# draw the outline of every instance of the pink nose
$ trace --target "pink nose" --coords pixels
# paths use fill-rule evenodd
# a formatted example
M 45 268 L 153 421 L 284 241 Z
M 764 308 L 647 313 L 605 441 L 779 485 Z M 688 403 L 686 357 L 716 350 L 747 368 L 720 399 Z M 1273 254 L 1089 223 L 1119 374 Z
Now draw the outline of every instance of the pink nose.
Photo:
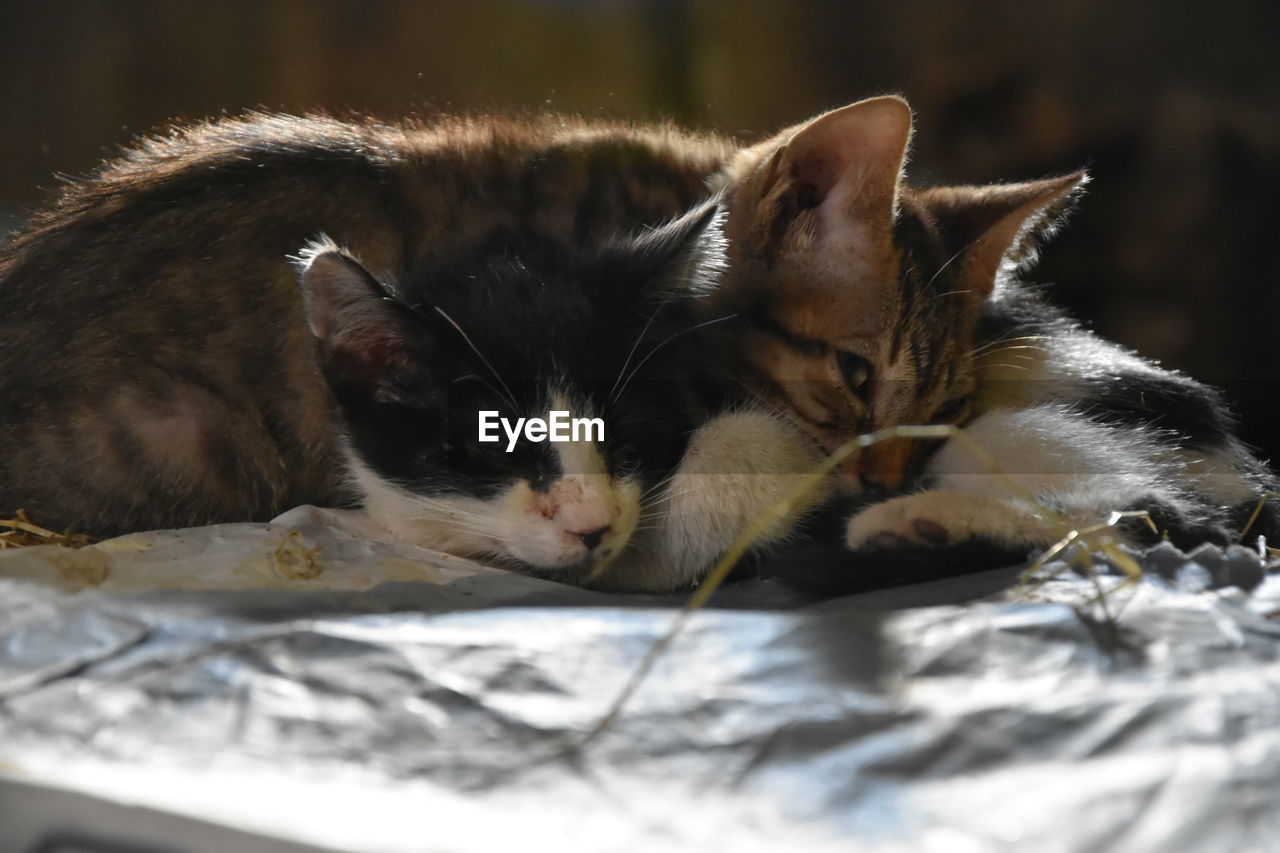
M 584 531 L 567 531 L 570 535 L 577 536 L 582 542 L 589 552 L 593 550 L 601 543 L 604 536 L 611 530 L 611 526 L 606 525 L 595 529 Z

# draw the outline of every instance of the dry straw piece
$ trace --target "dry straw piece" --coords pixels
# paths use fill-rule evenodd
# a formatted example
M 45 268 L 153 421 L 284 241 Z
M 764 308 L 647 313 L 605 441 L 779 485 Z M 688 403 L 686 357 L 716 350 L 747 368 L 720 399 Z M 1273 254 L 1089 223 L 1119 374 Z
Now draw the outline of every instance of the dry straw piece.
M 1248 533 L 1256 522 L 1264 506 L 1268 500 L 1275 499 L 1280 499 L 1280 493 L 1270 492 L 1264 492 L 1258 501 L 1247 522 L 1242 530 L 1237 542 L 1243 544 Z M 1272 557 L 1280 556 L 1280 548 L 1267 547 L 1267 554 Z
M 14 548 L 53 544 L 73 548 L 79 548 L 93 544 L 95 540 L 87 535 L 69 532 L 57 533 L 32 522 L 23 509 L 19 509 L 14 517 L 9 519 L 0 519 L 0 550 Z

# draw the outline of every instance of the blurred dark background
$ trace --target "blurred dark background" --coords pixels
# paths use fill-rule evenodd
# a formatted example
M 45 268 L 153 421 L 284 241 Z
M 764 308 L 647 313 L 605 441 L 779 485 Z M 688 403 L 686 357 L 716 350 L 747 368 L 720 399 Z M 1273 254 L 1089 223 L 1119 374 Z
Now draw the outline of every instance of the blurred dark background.
M 199 118 L 248 108 L 363 110 L 390 117 L 410 112 L 545 109 L 641 119 L 668 118 L 750 140 L 835 106 L 873 94 L 903 92 L 918 112 L 912 179 L 929 183 L 1026 179 L 1089 165 L 1096 180 L 1084 203 L 1032 274 L 1101 332 L 1228 390 L 1245 422 L 1245 437 L 1280 459 L 1280 436 L 1271 417 L 1280 400 L 1276 318 L 1280 316 L 1280 258 L 1275 249 L 1280 197 L 1280 64 L 1273 58 L 1280 30 L 1280 5 L 1271 0 L 1220 3 L 1042 0 L 1038 2 L 657 0 L 302 0 L 189 2 L 156 0 L 0 0 L 0 227 L 7 232 L 56 185 L 53 174 L 82 172 L 136 134 L 172 118 Z

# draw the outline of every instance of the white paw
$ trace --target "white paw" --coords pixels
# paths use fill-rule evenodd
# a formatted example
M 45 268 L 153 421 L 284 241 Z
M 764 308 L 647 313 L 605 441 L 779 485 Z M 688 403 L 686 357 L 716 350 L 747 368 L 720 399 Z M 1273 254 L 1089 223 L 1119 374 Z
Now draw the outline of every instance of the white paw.
M 681 465 L 666 488 L 662 499 L 664 523 L 655 549 L 664 566 L 683 583 L 696 580 L 750 528 L 780 506 L 809 478 L 809 472 L 819 461 L 808 439 L 786 422 L 768 412 L 744 411 L 717 416 L 693 434 Z M 830 493 L 828 481 L 814 482 L 811 489 L 783 516 L 757 535 L 755 547 L 779 542 L 790 536 L 798 519 Z
M 784 420 L 768 412 L 749 410 L 725 413 L 710 420 L 693 434 L 680 466 L 649 509 L 628 549 L 592 582 L 599 588 L 636 591 L 667 591 L 684 587 L 701 579 L 742 534 L 781 505 L 809 476 L 809 472 L 820 460 L 808 438 Z M 790 536 L 799 517 L 830 494 L 830 482 L 820 481 L 792 509 L 757 536 L 754 548 L 779 542 Z
M 846 543 L 850 549 L 952 545 L 979 538 L 1007 545 L 1035 547 L 1050 544 L 1051 535 L 1038 515 L 1015 502 L 949 490 L 931 490 L 895 498 L 869 507 L 850 518 L 846 531 Z

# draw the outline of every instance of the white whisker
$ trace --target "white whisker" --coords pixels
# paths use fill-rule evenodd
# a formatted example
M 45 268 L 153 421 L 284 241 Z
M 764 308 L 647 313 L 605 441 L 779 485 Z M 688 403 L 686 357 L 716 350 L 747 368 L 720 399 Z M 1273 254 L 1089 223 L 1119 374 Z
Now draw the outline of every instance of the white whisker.
M 657 306 L 646 322 L 639 335 L 634 342 L 622 367 L 614 384 L 611 388 L 607 399 L 611 402 L 615 399 L 614 394 L 626 373 L 626 371 L 638 347 L 651 326 L 657 314 L 667 304 L 667 300 Z
M 735 313 L 699 323 L 676 332 L 650 350 L 646 355 L 636 366 L 618 391 L 617 397 L 621 397 L 627 387 L 647 361 L 659 350 L 676 338 L 699 329 L 734 318 L 739 315 Z
M 506 393 L 507 400 L 514 409 L 518 409 L 514 396 L 505 382 L 494 367 L 480 351 L 461 326 L 442 308 L 436 305 L 435 310 L 448 322 L 455 328 L 475 354 L 490 371 Z
M 981 241 L 982 237 L 979 238 L 963 247 L 950 257 L 934 274 L 925 285 L 926 291 L 949 265 L 967 252 Z M 952 291 L 951 293 L 969 292 L 967 291 Z M 949 294 L 941 294 L 940 296 L 951 295 Z

